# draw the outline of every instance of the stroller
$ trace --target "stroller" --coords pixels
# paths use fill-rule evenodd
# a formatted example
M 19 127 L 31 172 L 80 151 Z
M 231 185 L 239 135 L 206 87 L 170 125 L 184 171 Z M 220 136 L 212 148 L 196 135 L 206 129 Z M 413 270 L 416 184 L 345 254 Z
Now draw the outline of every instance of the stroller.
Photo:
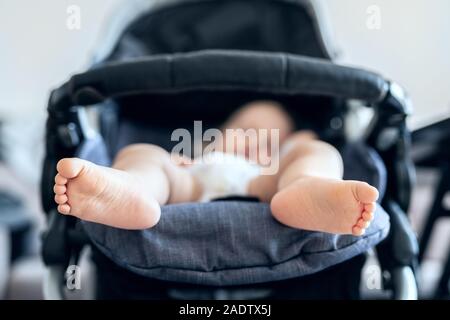
M 96 299 L 360 299 L 361 273 L 368 251 L 375 247 L 381 267 L 385 296 L 397 299 L 417 299 L 417 285 L 415 276 L 417 244 L 405 214 L 408 209 L 414 172 L 409 153 L 410 137 L 405 121 L 412 108 L 401 87 L 372 72 L 338 65 L 332 62 L 333 55 L 314 2 L 297 0 L 176 0 L 171 1 L 146 1 L 136 8 L 139 13 L 120 23 L 124 28 L 103 48 L 91 70 L 75 76 L 52 93 L 49 99 L 45 157 L 42 179 L 42 203 L 48 219 L 48 228 L 43 237 L 42 255 L 49 272 L 45 290 L 48 298 L 65 298 L 66 271 L 69 266 L 76 265 L 83 247 L 90 246 L 96 269 Z M 296 230 L 282 225 L 272 219 L 269 206 L 253 198 L 231 197 L 207 203 L 191 203 L 163 206 L 160 223 L 150 230 L 128 231 L 82 221 L 57 213 L 52 190 L 56 164 L 62 157 L 78 157 L 108 166 L 116 152 L 125 145 L 138 142 L 157 144 L 169 150 L 174 146 L 170 133 L 176 128 L 191 128 L 194 120 L 202 120 L 205 129 L 215 127 L 241 105 L 253 100 L 274 100 L 280 102 L 292 116 L 298 128 L 312 129 L 339 149 L 345 161 L 345 178 L 367 181 L 380 190 L 380 202 L 373 222 L 363 237 Z M 374 117 L 363 138 L 358 141 L 349 141 L 345 132 L 346 116 L 353 101 L 374 109 Z M 94 130 L 86 115 L 88 105 L 96 110 L 98 130 Z
M 423 231 L 420 238 L 419 248 L 421 249 L 418 258 L 420 265 L 424 262 L 435 228 L 440 219 L 449 216 L 449 210 L 445 207 L 445 200 L 446 194 L 450 189 L 450 154 L 447 147 L 450 137 L 450 119 L 448 117 L 414 131 L 412 135 L 412 156 L 416 167 L 437 170 L 439 178 L 436 184 L 436 190 L 434 198 L 424 225 Z M 433 299 L 450 299 L 450 289 L 448 285 L 450 280 L 450 250 L 449 248 L 444 264 L 442 273 L 432 296 Z

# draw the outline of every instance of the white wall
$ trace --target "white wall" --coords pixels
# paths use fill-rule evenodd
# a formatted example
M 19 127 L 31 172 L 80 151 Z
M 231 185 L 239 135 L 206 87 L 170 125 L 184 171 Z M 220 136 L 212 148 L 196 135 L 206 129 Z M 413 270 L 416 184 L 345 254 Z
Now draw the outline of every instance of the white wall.
M 412 118 L 411 125 L 415 127 L 428 123 L 437 117 L 445 116 L 450 118 L 450 1 L 445 0 L 326 0 L 322 1 L 327 6 L 337 40 L 342 45 L 343 55 L 341 61 L 371 68 L 396 81 L 403 85 L 411 95 L 415 108 L 415 114 Z M 366 11 L 371 5 L 375 5 L 380 9 L 381 29 L 369 29 L 366 24 L 370 16 Z
M 64 81 L 71 72 L 82 70 L 87 64 L 90 50 L 94 47 L 97 40 L 102 41 L 99 37 L 99 29 L 104 22 L 107 15 L 111 14 L 111 8 L 119 1 L 115 0 L 97 0 L 93 1 L 85 0 L 42 0 L 38 1 L 20 0 L 0 0 L 0 71 L 0 118 L 26 117 L 30 112 L 44 112 L 49 90 Z M 77 4 L 81 9 L 81 30 L 69 30 L 66 25 L 68 15 L 66 11 L 70 4 Z

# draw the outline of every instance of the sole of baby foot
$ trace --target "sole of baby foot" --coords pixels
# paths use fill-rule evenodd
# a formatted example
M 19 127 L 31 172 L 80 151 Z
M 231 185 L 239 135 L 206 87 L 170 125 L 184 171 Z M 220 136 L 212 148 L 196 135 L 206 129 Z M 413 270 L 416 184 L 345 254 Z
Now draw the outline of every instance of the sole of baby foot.
M 376 206 L 376 201 L 379 195 L 377 189 L 364 182 L 358 181 L 351 181 L 313 177 L 306 177 L 300 179 L 277 193 L 271 201 L 271 207 L 273 215 L 279 222 L 292 227 L 307 230 L 324 232 L 336 234 L 351 234 L 357 236 L 363 235 L 373 219 Z
M 141 186 L 140 180 L 127 172 L 96 165 L 88 161 L 76 158 L 68 158 L 58 161 L 57 168 L 58 173 L 55 177 L 54 191 L 55 195 L 55 201 L 58 205 L 57 209 L 61 214 L 74 216 L 84 220 L 124 229 L 144 229 L 152 227 L 158 223 L 160 216 L 160 206 Z

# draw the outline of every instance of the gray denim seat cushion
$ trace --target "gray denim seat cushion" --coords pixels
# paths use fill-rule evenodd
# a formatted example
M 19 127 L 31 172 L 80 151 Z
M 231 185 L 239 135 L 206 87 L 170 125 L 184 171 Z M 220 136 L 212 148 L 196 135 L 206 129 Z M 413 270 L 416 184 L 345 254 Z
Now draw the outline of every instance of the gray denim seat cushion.
M 243 201 L 219 201 L 207 203 L 192 203 L 163 206 L 160 224 L 151 229 L 140 231 L 127 231 L 85 221 L 83 225 L 93 244 L 117 265 L 141 275 L 162 280 L 208 285 L 226 286 L 276 281 L 315 273 L 351 258 L 368 250 L 387 236 L 390 224 L 387 214 L 378 206 L 374 220 L 364 236 L 337 235 L 293 229 L 282 225 L 272 218 L 268 204 Z M 349 145 L 341 151 L 345 161 L 345 178 L 364 180 L 378 187 L 383 194 L 385 178 L 384 167 L 375 152 L 360 144 Z M 108 163 L 101 140 L 92 140 L 81 149 L 78 156 L 100 163 Z

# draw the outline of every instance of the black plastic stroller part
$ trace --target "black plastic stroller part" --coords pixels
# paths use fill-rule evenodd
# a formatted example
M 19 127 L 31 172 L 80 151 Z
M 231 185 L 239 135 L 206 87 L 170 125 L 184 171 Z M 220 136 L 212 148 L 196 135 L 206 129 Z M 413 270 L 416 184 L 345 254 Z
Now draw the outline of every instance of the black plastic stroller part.
M 439 179 L 435 190 L 435 194 L 430 211 L 427 217 L 423 231 L 420 238 L 420 251 L 418 257 L 420 264 L 423 260 L 425 255 L 436 223 L 439 219 L 450 216 L 450 210 L 444 206 L 444 199 L 450 190 L 450 152 L 448 146 L 450 143 L 450 119 L 446 119 L 422 128 L 413 132 L 413 153 L 414 161 L 417 166 L 436 169 L 439 175 Z M 434 299 L 448 299 L 450 296 L 450 250 L 449 250 L 442 274 L 434 295 Z
M 447 259 L 444 266 L 443 271 L 443 272 L 439 281 L 433 298 L 435 299 L 450 300 L 450 284 L 449 286 L 450 280 L 450 249 L 447 255 Z
M 413 145 L 411 151 L 414 162 L 417 166 L 424 167 L 439 167 L 450 156 L 450 152 L 447 147 L 449 142 L 450 132 L 450 119 L 448 118 L 433 123 L 413 131 L 412 136 L 412 141 Z
M 386 270 L 397 270 L 403 266 L 410 266 L 416 273 L 418 249 L 417 239 L 409 223 L 406 213 L 409 208 L 412 190 L 415 179 L 415 169 L 411 154 L 411 136 L 406 124 L 406 117 L 412 113 L 411 101 L 401 87 L 395 83 L 391 83 L 389 93 L 377 111 L 370 127 L 367 138 L 368 144 L 372 146 L 377 150 L 384 161 L 388 174 L 386 195 L 381 204 L 389 214 L 391 219 L 391 228 L 389 236 L 379 245 L 377 250 L 380 262 Z M 392 287 L 392 273 L 387 279 L 386 287 Z
M 444 199 L 446 195 L 450 190 L 450 157 L 445 160 L 443 158 L 442 164 L 437 168 L 440 174 L 439 179 L 430 211 L 426 221 L 424 229 L 420 239 L 420 246 L 422 250 L 419 255 L 419 261 L 422 262 L 431 238 L 432 233 L 436 222 L 440 219 L 446 217 L 450 217 L 450 210 L 445 207 L 445 203 Z
M 245 90 L 274 93 L 284 95 L 320 95 L 341 98 L 364 100 L 369 103 L 379 102 L 385 97 L 389 83 L 375 73 L 337 65 L 325 60 L 303 57 L 281 53 L 271 53 L 236 51 L 205 50 L 200 52 L 154 56 L 127 62 L 109 63 L 73 77 L 63 86 L 52 93 L 50 111 L 59 111 L 65 108 L 98 104 L 106 100 L 129 95 L 156 93 L 174 94 L 187 91 L 200 90 Z M 128 81 L 123 81 L 124 76 Z

